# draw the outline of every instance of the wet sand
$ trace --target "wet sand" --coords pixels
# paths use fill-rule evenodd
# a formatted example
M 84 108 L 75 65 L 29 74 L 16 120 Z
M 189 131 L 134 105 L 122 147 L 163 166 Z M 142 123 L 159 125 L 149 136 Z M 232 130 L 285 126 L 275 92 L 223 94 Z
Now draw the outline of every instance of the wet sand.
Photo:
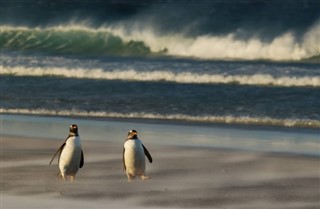
M 144 181 L 137 179 L 133 183 L 128 182 L 125 175 L 122 171 L 122 142 L 82 141 L 85 157 L 85 164 L 76 177 L 75 182 L 63 182 L 58 175 L 57 159 L 51 166 L 48 165 L 51 158 L 62 141 L 42 138 L 15 137 L 1 135 L 1 209 L 45 208 L 50 209 L 59 208 L 190 208 L 271 209 L 275 208 L 288 209 L 320 209 L 320 161 L 318 157 L 282 154 L 202 148 L 189 146 L 168 146 L 151 143 L 146 145 L 155 160 L 152 164 L 147 163 L 147 172 L 151 179 Z

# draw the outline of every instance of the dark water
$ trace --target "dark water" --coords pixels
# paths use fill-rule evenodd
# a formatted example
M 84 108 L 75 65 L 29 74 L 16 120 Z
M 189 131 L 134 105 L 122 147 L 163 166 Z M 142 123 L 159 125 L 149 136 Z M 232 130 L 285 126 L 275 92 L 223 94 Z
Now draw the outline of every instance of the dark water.
M 102 117 L 112 117 L 191 120 L 191 121 L 289 126 L 320 127 L 320 66 L 319 62 L 320 48 L 319 42 L 320 26 L 320 2 L 311 1 L 187 1 L 134 1 L 1 1 L 1 100 L 0 107 L 1 113 L 17 113 L 59 115 L 72 115 Z

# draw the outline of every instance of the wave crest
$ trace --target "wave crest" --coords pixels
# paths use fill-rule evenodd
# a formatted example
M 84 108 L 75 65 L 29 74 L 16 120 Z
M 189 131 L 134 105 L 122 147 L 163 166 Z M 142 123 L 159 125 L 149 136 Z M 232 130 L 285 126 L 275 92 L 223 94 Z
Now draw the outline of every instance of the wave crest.
M 260 37 L 254 34 L 250 37 L 246 39 L 238 38 L 237 32 L 226 34 L 222 36 L 206 34 L 193 37 L 189 37 L 183 34 L 159 34 L 154 30 L 152 26 L 134 26 L 126 27 L 122 25 L 104 26 L 96 29 L 85 26 L 75 25 L 58 26 L 46 28 L 33 28 L 21 27 L 1 26 L 1 48 L 10 50 L 19 51 L 30 50 L 44 52 L 73 54 L 98 55 L 147 56 L 166 55 L 178 57 L 191 57 L 200 59 L 249 60 L 259 60 L 292 61 L 312 59 L 312 61 L 319 61 L 320 51 L 318 40 L 320 39 L 320 23 L 317 23 L 303 34 L 302 38 L 297 38 L 294 33 L 290 32 L 282 34 L 267 42 Z
M 102 69 L 62 68 L 52 68 L 30 67 L 28 68 L 19 66 L 15 67 L 1 66 L 1 70 L 0 75 L 29 76 L 57 76 L 69 78 L 84 79 L 92 79 L 115 80 L 136 81 L 159 82 L 172 82 L 179 83 L 202 84 L 227 84 L 250 85 L 278 86 L 291 87 L 291 86 L 302 87 L 308 86 L 320 88 L 320 76 L 304 76 L 300 77 L 292 76 L 285 76 L 277 77 L 267 74 L 239 75 L 209 74 L 204 73 L 204 74 L 188 72 L 175 73 L 170 71 L 161 71 L 141 72 L 134 70 L 123 70 L 105 71 Z
M 37 109 L 12 109 L 0 108 L 0 113 L 11 114 L 23 114 L 40 115 L 63 116 L 91 117 L 108 118 L 117 118 L 140 119 L 169 120 L 187 121 L 194 122 L 212 123 L 233 124 L 261 125 L 281 126 L 288 127 L 299 127 L 320 128 L 320 121 L 316 120 L 288 119 L 279 119 L 267 117 L 260 118 L 256 117 L 242 116 L 234 116 L 230 115 L 224 116 L 194 116 L 179 114 L 162 115 L 158 114 L 150 113 L 137 113 L 139 112 L 127 113 L 108 112 L 100 111 L 90 111 L 68 110 L 59 110 Z
M 93 30 L 88 28 L 74 27 L 58 27 L 42 29 L 41 28 L 7 27 L 1 27 L 1 31 L 0 35 L 1 39 L 1 47 L 8 50 L 29 51 L 36 51 L 52 53 L 74 54 L 95 55 L 110 55 L 133 56 L 146 56 L 151 54 L 150 48 L 142 41 L 128 40 L 124 40 L 120 37 L 115 35 L 111 32 L 104 30 Z

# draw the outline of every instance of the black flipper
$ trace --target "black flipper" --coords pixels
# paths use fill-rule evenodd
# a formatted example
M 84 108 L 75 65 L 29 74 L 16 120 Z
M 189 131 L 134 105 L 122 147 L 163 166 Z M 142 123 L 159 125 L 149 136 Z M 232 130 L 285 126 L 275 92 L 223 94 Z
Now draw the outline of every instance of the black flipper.
M 61 152 L 66 144 L 66 142 L 64 142 L 56 152 L 55 154 L 51 160 L 49 164 L 50 166 L 52 162 L 58 153 L 59 153 L 58 163 L 59 161 Z
M 84 164 L 84 157 L 83 150 L 81 150 L 81 153 L 80 166 L 78 167 L 82 168 Z
M 152 162 L 152 158 L 149 152 L 143 144 L 142 144 L 144 151 L 144 152 L 148 159 L 151 164 Z

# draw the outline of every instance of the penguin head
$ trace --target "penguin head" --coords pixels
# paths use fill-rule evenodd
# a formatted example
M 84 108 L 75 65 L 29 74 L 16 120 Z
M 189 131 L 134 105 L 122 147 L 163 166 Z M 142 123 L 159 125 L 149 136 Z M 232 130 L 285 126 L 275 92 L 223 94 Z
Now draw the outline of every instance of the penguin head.
M 135 130 L 130 130 L 128 133 L 128 138 L 131 139 L 137 139 L 138 132 Z
M 74 124 L 70 126 L 70 133 L 75 134 L 73 135 L 78 135 L 78 126 L 75 124 Z

